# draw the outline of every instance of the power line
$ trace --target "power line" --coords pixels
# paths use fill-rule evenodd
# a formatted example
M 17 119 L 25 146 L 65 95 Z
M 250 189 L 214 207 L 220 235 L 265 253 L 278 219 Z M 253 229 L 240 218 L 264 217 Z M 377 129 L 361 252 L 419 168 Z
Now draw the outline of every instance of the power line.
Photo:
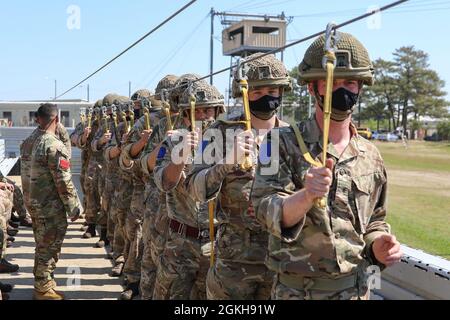
M 106 63 L 95 71 L 78 83 L 60 95 L 54 98 L 55 100 L 63 96 L 77 87 L 105 68 L 116 60 L 134 47 L 160 28 L 168 22 L 178 15 L 197 1 L 198 0 L 192 0 L 189 2 L 170 16 L 139 39 L 127 48 Z
M 400 0 L 376 9 L 336 25 L 332 30 L 336 30 L 343 27 L 358 21 L 366 18 L 370 16 L 384 11 L 397 6 L 411 0 Z M 285 50 L 291 47 L 301 43 L 315 38 L 323 34 L 325 34 L 326 30 L 321 31 L 316 33 L 293 42 L 285 45 L 276 49 L 269 51 L 258 56 L 244 61 L 241 63 L 245 64 L 261 58 L 271 54 L 275 54 Z M 211 73 L 207 75 L 192 81 L 191 83 L 195 83 L 206 79 L 219 74 L 233 69 L 239 66 L 236 64 Z M 166 91 L 172 91 L 176 89 L 181 88 L 181 84 L 179 86 L 172 88 Z

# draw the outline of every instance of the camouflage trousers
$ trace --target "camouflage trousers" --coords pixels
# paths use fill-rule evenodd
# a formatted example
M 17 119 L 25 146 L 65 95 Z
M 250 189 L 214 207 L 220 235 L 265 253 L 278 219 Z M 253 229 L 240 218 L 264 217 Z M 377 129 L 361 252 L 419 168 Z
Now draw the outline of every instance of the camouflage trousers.
M 35 289 L 41 292 L 45 292 L 56 287 L 56 283 L 54 280 L 54 272 L 57 264 L 68 225 L 67 219 L 65 213 L 61 212 L 62 213 L 55 216 L 44 218 L 33 218 L 33 230 L 36 244 L 34 268 L 33 272 L 35 280 Z
M 160 196 L 156 189 L 146 200 L 146 207 L 142 229 L 143 229 L 143 252 L 141 266 L 141 271 L 140 292 L 142 300 L 151 300 L 153 295 L 159 258 L 163 251 L 167 237 L 168 227 L 168 220 L 165 202 L 165 195 Z
M 263 264 L 252 264 L 223 260 L 219 259 L 216 260 L 214 267 L 209 270 L 207 277 L 207 296 L 208 300 L 268 300 L 270 299 L 274 276 L 272 272 Z
M 289 286 L 285 283 L 281 283 L 279 275 L 276 275 L 272 291 L 272 300 L 368 300 L 370 293 L 366 285 L 358 285 L 346 289 L 338 290 L 317 290 L 293 288 Z M 310 280 L 305 280 L 305 288 L 308 287 L 308 281 L 315 281 L 312 279 Z
M 254 231 L 243 227 L 237 222 L 233 224 L 223 223 L 219 225 L 216 242 L 216 249 L 217 257 L 214 267 L 209 270 L 207 280 L 207 292 L 209 300 L 269 300 L 274 278 L 274 273 L 267 268 L 264 263 L 267 249 L 268 236 L 266 232 Z
M 15 188 L 14 187 L 13 204 L 13 211 L 17 212 L 19 218 L 24 219 L 27 217 L 27 211 L 25 207 L 24 198 L 21 188 L 20 188 L 11 180 L 7 179 L 8 183 L 13 184 Z
M 142 228 L 145 208 L 144 186 L 140 184 L 135 184 L 133 190 L 130 208 L 126 219 L 125 226 L 126 231 L 125 236 L 129 244 L 129 250 L 126 259 L 123 272 L 127 278 L 128 283 L 137 283 L 140 281 L 141 271 L 141 265 L 143 250 Z
M 208 239 L 200 240 L 186 237 L 175 232 L 169 229 L 167 242 L 164 251 L 159 260 L 153 300 L 206 300 L 206 277 L 210 263 L 211 245 Z
M 132 190 L 132 183 L 131 179 L 124 179 L 122 175 L 118 187 L 114 193 L 114 197 L 113 202 L 111 213 L 111 217 L 114 224 L 113 258 L 115 259 L 126 256 L 129 250 L 129 244 L 126 239 L 125 234 L 125 229 L 126 219 L 131 203 L 131 199 L 132 193 L 129 191 Z
M 7 238 L 8 238 L 7 231 L 8 222 L 11 217 L 11 213 L 13 205 L 13 192 L 6 190 L 0 190 L 0 259 L 4 259 L 6 254 Z
M 90 161 L 85 178 L 86 203 L 85 216 L 86 222 L 89 224 L 98 224 L 105 227 L 107 226 L 107 217 L 106 213 L 101 205 L 101 198 L 103 191 L 105 180 L 105 176 L 103 170 L 103 166 L 95 161 Z
M 83 209 L 86 210 L 87 206 L 86 197 L 87 191 L 86 193 L 85 183 L 87 171 L 88 163 L 89 165 L 89 157 L 88 153 L 84 150 L 82 150 L 81 153 L 81 157 L 82 161 L 80 177 L 80 183 L 83 195 L 83 201 L 82 206 L 83 204 Z
M 102 210 L 106 213 L 107 221 L 107 239 L 113 244 L 115 226 L 113 216 L 113 206 L 112 206 L 115 194 L 115 188 L 118 184 L 120 178 L 116 175 L 113 175 L 108 171 L 106 175 L 103 191 L 101 204 L 102 206 Z

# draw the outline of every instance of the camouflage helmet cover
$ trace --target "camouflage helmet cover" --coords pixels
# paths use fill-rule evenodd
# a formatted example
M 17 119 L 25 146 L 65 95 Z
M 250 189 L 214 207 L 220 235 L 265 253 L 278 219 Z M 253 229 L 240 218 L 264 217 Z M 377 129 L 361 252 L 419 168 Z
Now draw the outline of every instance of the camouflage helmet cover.
M 119 96 L 120 95 L 113 93 L 109 93 L 111 94 L 108 94 L 103 98 L 101 106 L 106 106 L 108 107 L 114 104 L 115 98 L 116 100 Z
M 139 89 L 141 90 L 137 90 L 131 97 L 131 100 L 134 101 L 144 98 L 150 99 L 150 97 L 152 94 L 150 90 L 146 89 Z
M 360 41 L 350 34 L 341 32 L 337 32 L 337 40 L 335 53 L 337 61 L 334 73 L 334 77 L 344 79 L 361 80 L 364 84 L 373 85 L 373 74 L 374 70 L 367 50 Z M 326 78 L 326 72 L 322 66 L 322 60 L 324 55 L 325 37 L 323 34 L 313 42 L 307 50 L 303 59 L 298 68 L 299 72 L 298 83 L 303 85 L 315 80 Z
M 179 110 L 179 104 L 181 100 L 181 97 L 184 92 L 188 87 L 189 83 L 200 78 L 200 76 L 195 74 L 185 74 L 179 77 L 179 78 L 174 85 L 172 90 L 170 90 L 169 95 L 169 100 L 172 110 L 177 111 Z
M 176 85 L 175 84 L 179 78 L 177 76 L 173 75 L 167 75 L 161 79 L 157 85 L 156 89 L 155 90 L 155 94 L 154 98 L 158 100 L 161 100 L 161 96 L 160 98 L 161 92 L 163 89 L 168 90 L 174 87 Z
M 283 63 L 272 54 L 270 54 L 244 64 L 244 68 L 247 69 L 246 75 L 249 86 L 249 89 L 268 86 L 274 86 L 282 88 L 286 91 L 290 91 L 292 88 L 292 82 L 288 72 Z M 239 84 L 239 79 L 238 70 L 235 70 L 234 75 L 232 92 L 235 99 L 241 96 Z M 254 59 L 263 54 L 261 53 L 256 53 L 247 57 L 246 60 Z
M 196 98 L 196 107 L 200 108 L 215 107 L 219 107 L 223 108 L 224 104 L 224 97 L 215 86 L 208 84 L 206 81 L 202 80 L 196 82 L 192 84 L 191 88 L 187 88 L 182 94 L 180 99 L 179 108 L 186 109 L 190 108 L 191 94 Z

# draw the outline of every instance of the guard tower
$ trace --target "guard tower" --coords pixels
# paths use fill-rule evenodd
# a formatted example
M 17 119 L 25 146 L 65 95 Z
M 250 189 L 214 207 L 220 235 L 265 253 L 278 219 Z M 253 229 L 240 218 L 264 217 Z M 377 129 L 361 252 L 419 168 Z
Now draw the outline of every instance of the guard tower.
M 268 52 L 283 46 L 286 44 L 286 30 L 287 24 L 286 20 L 282 19 L 273 20 L 269 19 L 260 20 L 252 19 L 246 19 L 233 24 L 223 30 L 222 35 L 223 54 L 226 56 L 239 57 L 244 57 L 257 52 Z

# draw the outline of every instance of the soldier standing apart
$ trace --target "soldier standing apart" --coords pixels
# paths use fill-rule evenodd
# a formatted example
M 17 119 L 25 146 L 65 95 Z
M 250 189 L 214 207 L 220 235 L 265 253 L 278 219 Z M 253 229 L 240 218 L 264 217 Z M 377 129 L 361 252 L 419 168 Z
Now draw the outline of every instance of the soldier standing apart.
M 265 165 L 259 165 L 252 193 L 257 218 L 270 231 L 268 267 L 277 273 L 272 293 L 272 299 L 367 299 L 368 292 L 365 270 L 369 265 L 376 265 L 383 268 L 399 261 L 402 255 L 398 241 L 390 232 L 390 226 L 385 222 L 386 212 L 387 177 L 383 161 L 376 147 L 359 135 L 351 121 L 351 115 L 364 84 L 373 85 L 373 68 L 367 51 L 357 39 L 346 33 L 337 33 L 335 54 L 337 59 L 332 97 L 331 122 L 326 167 L 314 167 L 302 156 L 309 151 L 313 159 L 322 159 L 323 110 L 326 73 L 322 66 L 325 40 L 323 36 L 316 39 L 307 51 L 299 69 L 299 82 L 308 85 L 309 92 L 316 98 L 316 112 L 312 117 L 293 128 L 279 128 L 279 170 L 275 173 L 264 172 Z M 275 130 L 267 137 L 268 143 L 275 144 Z M 319 205 L 315 199 L 326 197 L 326 206 Z
M 203 153 L 197 147 L 199 143 L 199 132 L 214 121 L 216 112 L 208 112 L 212 109 L 223 108 L 224 102 L 223 97 L 217 89 L 204 81 L 199 81 L 193 84 L 190 93 L 188 87 L 189 82 L 196 79 L 196 75 L 183 75 L 177 82 L 175 89 L 171 93 L 171 99 L 175 101 L 183 117 L 178 130 L 173 132 L 171 137 L 165 139 L 159 151 L 154 172 L 154 181 L 158 188 L 165 193 L 169 220 L 169 232 L 166 244 L 158 265 L 153 298 L 157 300 L 165 299 L 176 300 L 206 300 L 206 277 L 209 266 L 209 258 L 211 251 L 209 236 L 209 221 L 207 204 L 192 200 L 184 183 L 187 174 L 193 165 L 192 158 L 194 150 L 198 154 Z M 194 125 L 191 115 L 195 111 L 195 118 L 199 121 L 197 129 Z M 195 110 L 190 109 L 192 95 L 196 100 Z M 182 152 L 176 152 L 175 148 Z M 180 155 L 179 159 L 174 155 Z
M 281 105 L 282 93 L 290 89 L 291 83 L 288 73 L 282 62 L 276 59 L 274 55 L 269 55 L 246 64 L 249 90 L 249 101 L 251 116 L 251 125 L 257 134 L 246 142 L 245 137 L 249 132 L 238 133 L 234 149 L 234 154 L 239 154 L 235 162 L 219 161 L 208 165 L 204 164 L 196 165 L 188 177 L 189 193 L 199 201 L 209 201 L 218 198 L 218 210 L 217 217 L 219 221 L 218 233 L 216 243 L 216 259 L 215 264 L 209 271 L 207 279 L 207 289 L 208 299 L 238 299 L 249 300 L 254 299 L 269 300 L 273 279 L 273 273 L 268 270 L 264 264 L 267 251 L 268 234 L 261 227 L 254 215 L 253 207 L 250 200 L 250 195 L 255 173 L 255 167 L 244 169 L 239 165 L 244 161 L 245 152 L 249 153 L 253 159 L 253 147 L 255 142 L 258 150 L 266 132 L 273 128 L 288 125 L 276 117 L 277 108 Z M 244 131 L 243 116 L 231 121 L 217 121 L 209 130 L 218 130 L 221 134 L 220 139 L 214 140 L 215 148 L 221 149 L 219 140 L 226 141 L 226 132 Z M 239 86 L 239 77 L 236 72 L 233 87 L 233 94 L 235 98 L 242 96 Z M 223 160 L 228 158 L 227 150 L 233 154 L 233 149 L 227 147 L 224 151 Z M 255 54 L 247 58 L 251 60 L 260 54 Z
M 30 203 L 34 210 L 33 228 L 36 244 L 34 273 L 35 283 L 34 300 L 64 300 L 64 295 L 56 291 L 56 283 L 54 279 L 54 273 L 68 225 L 67 220 L 67 214 L 75 222 L 80 214 L 80 202 L 71 178 L 69 155 L 64 145 L 55 135 L 58 122 L 58 110 L 56 105 L 50 104 L 44 104 L 38 109 L 37 116 L 39 127 L 43 134 L 37 138 L 33 146 L 31 164 Z

